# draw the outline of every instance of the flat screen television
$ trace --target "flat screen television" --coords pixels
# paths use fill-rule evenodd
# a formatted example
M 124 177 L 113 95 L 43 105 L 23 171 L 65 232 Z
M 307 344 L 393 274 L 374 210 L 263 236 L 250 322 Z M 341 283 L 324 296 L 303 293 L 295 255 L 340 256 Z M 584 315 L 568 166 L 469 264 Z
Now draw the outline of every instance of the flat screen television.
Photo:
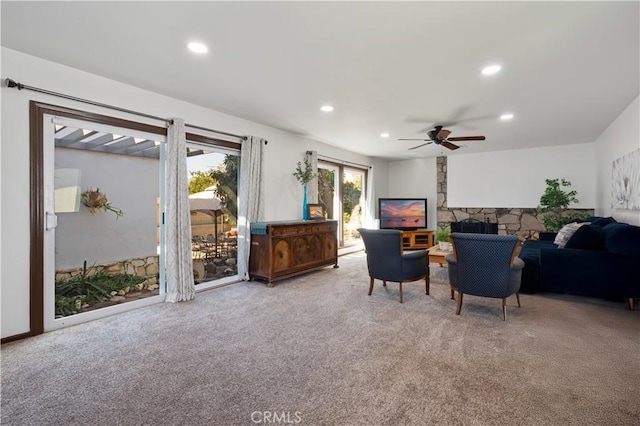
M 414 230 L 427 227 L 427 198 L 379 198 L 379 213 L 380 229 Z

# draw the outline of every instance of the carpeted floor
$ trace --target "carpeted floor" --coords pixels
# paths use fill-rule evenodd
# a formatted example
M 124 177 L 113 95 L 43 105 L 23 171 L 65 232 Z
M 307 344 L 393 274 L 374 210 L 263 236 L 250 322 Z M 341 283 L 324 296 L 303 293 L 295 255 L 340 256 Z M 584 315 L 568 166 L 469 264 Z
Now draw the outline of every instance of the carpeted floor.
M 625 304 L 562 296 L 521 295 L 522 307 L 517 309 L 515 298 L 508 300 L 508 319 L 502 322 L 500 301 L 466 296 L 461 316 L 456 316 L 446 280 L 446 269 L 432 264 L 431 296 L 425 295 L 423 282 L 405 284 L 405 304 L 398 303 L 397 284 L 390 283 L 386 289 L 377 281 L 372 297 L 367 296 L 368 282 L 364 253 L 341 256 L 339 269 L 328 268 L 279 283 L 270 289 L 260 282 L 241 283 L 198 294 L 196 300 L 186 303 L 157 305 L 7 344 L 2 346 L 2 425 L 239 425 L 268 424 L 353 425 L 539 425 L 640 425 L 640 311 L 629 312 Z

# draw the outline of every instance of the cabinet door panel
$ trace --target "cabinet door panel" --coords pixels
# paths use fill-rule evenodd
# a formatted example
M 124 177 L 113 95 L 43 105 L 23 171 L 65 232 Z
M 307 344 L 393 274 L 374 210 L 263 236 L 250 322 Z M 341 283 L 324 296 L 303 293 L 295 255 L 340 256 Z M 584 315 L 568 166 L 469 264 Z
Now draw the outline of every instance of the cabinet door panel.
M 308 262 L 308 242 L 306 237 L 294 237 L 292 242 L 293 262 L 293 266 L 301 265 Z
M 324 237 L 323 251 L 323 255 L 324 259 L 329 259 L 337 257 L 337 246 L 335 234 L 325 234 Z
M 276 241 L 273 250 L 273 271 L 275 272 L 285 270 L 290 267 L 291 251 L 290 245 L 288 240 L 284 239 Z
M 322 237 L 319 235 L 313 235 L 308 237 L 308 261 L 312 262 L 317 261 L 321 261 L 323 258 L 323 248 Z

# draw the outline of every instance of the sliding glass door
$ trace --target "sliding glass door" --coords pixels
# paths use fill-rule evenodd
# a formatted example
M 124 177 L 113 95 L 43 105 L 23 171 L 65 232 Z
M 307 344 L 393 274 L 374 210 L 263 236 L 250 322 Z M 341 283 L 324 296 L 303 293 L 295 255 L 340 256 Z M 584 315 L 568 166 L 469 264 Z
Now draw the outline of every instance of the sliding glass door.
M 44 240 L 45 249 L 44 268 L 44 325 L 46 331 L 86 321 L 162 300 L 164 291 L 162 259 L 160 252 L 164 232 L 162 226 L 163 200 L 162 187 L 165 151 L 165 136 L 129 129 L 44 115 L 44 183 L 46 222 Z
M 197 291 L 237 280 L 237 205 L 239 157 L 237 149 L 194 142 L 188 142 L 187 161 L 187 169 L 189 173 L 189 196 L 192 242 L 193 271 Z
M 362 222 L 365 205 L 365 194 L 366 170 L 324 161 L 318 161 L 318 202 L 322 204 L 330 219 L 339 220 L 339 233 L 338 238 L 340 247 L 348 247 L 354 245 L 360 245 L 361 241 L 357 229 L 362 226 Z

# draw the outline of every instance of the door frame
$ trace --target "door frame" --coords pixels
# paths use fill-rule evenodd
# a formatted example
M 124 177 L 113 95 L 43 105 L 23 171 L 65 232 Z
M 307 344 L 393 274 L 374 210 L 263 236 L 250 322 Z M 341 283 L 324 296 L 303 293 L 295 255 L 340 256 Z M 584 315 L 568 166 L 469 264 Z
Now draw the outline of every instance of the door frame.
M 29 281 L 30 305 L 30 329 L 28 337 L 44 333 L 44 298 L 45 272 L 44 263 L 45 259 L 44 244 L 45 210 L 44 171 L 44 121 L 45 115 L 53 115 L 117 127 L 122 127 L 160 135 L 167 136 L 167 128 L 132 121 L 45 103 L 31 100 L 29 104 L 29 114 L 30 132 L 29 136 L 30 174 L 30 273 Z

